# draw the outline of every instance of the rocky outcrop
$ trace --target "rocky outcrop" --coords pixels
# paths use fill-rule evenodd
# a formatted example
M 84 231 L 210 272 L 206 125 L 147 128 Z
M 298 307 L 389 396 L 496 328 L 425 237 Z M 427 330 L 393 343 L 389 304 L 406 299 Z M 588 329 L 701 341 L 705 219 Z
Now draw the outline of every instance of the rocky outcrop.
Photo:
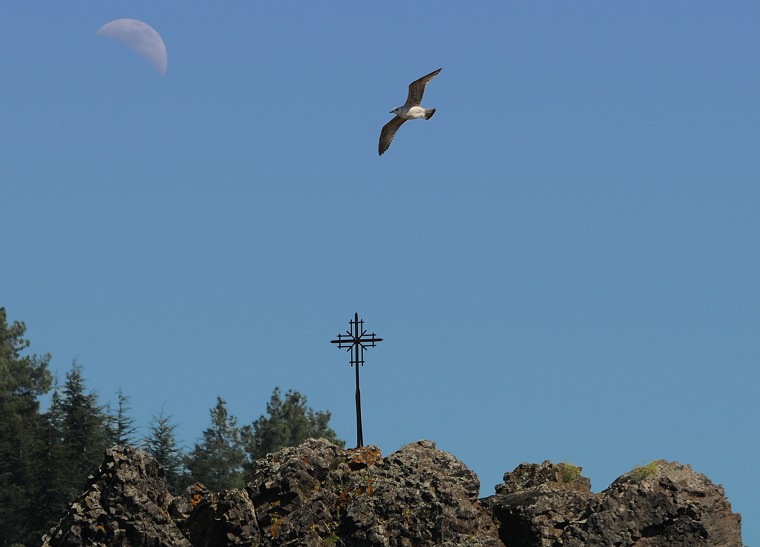
M 575 523 L 563 533 L 563 544 L 572 547 L 614 545 L 687 547 L 696 545 L 713 546 L 741 546 L 741 516 L 733 513 L 721 486 L 715 485 L 705 476 L 695 472 L 687 465 L 662 461 L 655 461 L 645 466 L 639 467 L 617 479 L 610 487 L 598 495 Z
M 504 483 L 496 487 L 497 494 L 484 501 L 500 523 L 500 537 L 507 546 L 544 547 L 591 547 L 595 546 L 668 547 L 709 546 L 741 547 L 741 516 L 732 512 L 721 486 L 712 484 L 704 475 L 696 473 L 687 465 L 657 461 L 635 469 L 619 478 L 607 489 L 596 495 L 591 494 L 589 481 L 580 475 L 580 468 L 567 464 L 553 464 L 547 461 L 540 465 L 522 464 L 511 473 L 504 474 Z
M 518 545 L 528 547 L 551 547 L 562 544 L 558 541 L 566 527 L 579 520 L 581 515 L 587 508 L 593 496 L 590 489 L 590 480 L 581 475 L 581 468 L 567 463 L 556 464 L 546 461 L 540 465 L 523 463 L 512 472 L 504 474 L 504 482 L 496 487 L 497 494 L 484 501 L 492 510 L 494 516 L 500 523 L 500 536 L 505 545 Z
M 72 505 L 60 522 L 42 541 L 45 546 L 98 545 L 141 547 L 160 545 L 192 546 L 169 516 L 168 510 L 171 499 L 161 466 L 142 452 L 130 447 L 116 447 L 106 451 L 104 461 L 95 474 L 89 478 L 89 487 Z
M 257 522 L 255 508 L 246 490 L 231 490 L 218 493 L 210 493 L 201 485 L 196 485 L 188 489 L 189 498 L 179 498 L 172 502 L 172 514 L 177 515 L 182 530 L 190 542 L 195 547 L 209 547 L 225 545 L 258 545 L 260 534 Z M 187 514 L 177 510 L 177 506 L 185 506 L 186 503 L 190 510 Z
M 478 500 L 479 482 L 475 474 L 453 456 L 436 448 L 431 441 L 423 441 L 408 445 L 384 459 L 377 447 L 367 447 L 345 451 L 323 440 L 310 440 L 298 447 L 286 449 L 261 461 L 247 488 L 257 509 L 262 535 L 273 545 L 323 545 L 330 542 L 348 546 L 381 546 L 388 545 L 413 546 L 427 545 L 498 546 L 497 532 L 490 518 L 482 509 Z
M 345 450 L 324 440 L 311 439 L 296 447 L 288 448 L 261 459 L 243 489 L 212 493 L 197 483 L 179 497 L 169 495 L 160 466 L 138 450 L 122 446 L 107 450 L 104 462 L 85 491 L 53 530 L 44 539 L 44 545 L 175 546 L 368 546 L 571 547 L 612 545 L 638 547 L 664 546 L 712 546 L 741 547 L 740 516 L 733 513 L 721 487 L 683 465 L 658 461 L 625 474 L 600 494 L 591 494 L 589 480 L 581 475 L 581 469 L 571 464 L 523 464 L 505 475 L 494 496 L 478 500 L 479 480 L 464 464 L 429 441 L 413 443 L 384 458 L 376 446 Z

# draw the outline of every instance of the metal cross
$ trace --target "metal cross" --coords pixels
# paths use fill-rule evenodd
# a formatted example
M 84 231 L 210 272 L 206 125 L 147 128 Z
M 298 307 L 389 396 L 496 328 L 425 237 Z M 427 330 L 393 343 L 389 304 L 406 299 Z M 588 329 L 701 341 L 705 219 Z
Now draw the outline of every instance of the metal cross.
M 377 343 L 384 339 L 376 337 L 375 333 L 368 334 L 364 327 L 364 322 L 358 318 L 358 313 L 355 313 L 355 318 L 349 322 L 351 328 L 344 334 L 338 334 L 338 338 L 330 341 L 334 344 L 338 344 L 339 349 L 353 350 L 349 364 L 356 367 L 356 397 L 357 431 L 357 448 L 362 447 L 363 443 L 361 412 L 361 402 L 359 382 L 359 365 L 364 365 L 364 350 L 370 347 L 375 347 Z

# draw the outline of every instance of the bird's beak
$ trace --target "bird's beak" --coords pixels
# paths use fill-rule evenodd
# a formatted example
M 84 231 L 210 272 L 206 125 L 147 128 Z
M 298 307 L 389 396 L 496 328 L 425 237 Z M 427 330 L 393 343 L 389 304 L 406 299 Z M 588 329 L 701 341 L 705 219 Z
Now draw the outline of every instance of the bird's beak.
M 388 113 L 394 113 L 394 111 L 392 110 Z

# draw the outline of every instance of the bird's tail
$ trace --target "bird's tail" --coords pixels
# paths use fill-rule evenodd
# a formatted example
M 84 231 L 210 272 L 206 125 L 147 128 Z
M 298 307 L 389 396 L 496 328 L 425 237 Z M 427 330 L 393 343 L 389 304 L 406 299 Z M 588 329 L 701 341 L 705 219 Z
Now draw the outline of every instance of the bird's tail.
M 426 120 L 428 120 L 435 114 L 436 110 L 435 108 L 431 109 L 426 109 L 425 112 L 424 116 Z

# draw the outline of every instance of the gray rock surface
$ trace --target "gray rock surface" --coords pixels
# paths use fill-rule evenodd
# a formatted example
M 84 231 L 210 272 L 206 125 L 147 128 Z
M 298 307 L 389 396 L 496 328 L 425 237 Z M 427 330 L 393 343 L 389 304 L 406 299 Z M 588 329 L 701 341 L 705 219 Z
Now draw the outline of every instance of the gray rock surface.
M 629 545 L 639 547 L 661 546 L 682 547 L 698 545 L 711 546 L 741 547 L 741 516 L 733 513 L 721 486 L 713 484 L 706 476 L 694 472 L 689 466 L 662 460 L 635 469 L 619 478 L 608 488 L 595 497 L 576 523 L 564 531 L 562 544 L 570 547 L 616 545 Z
M 162 467 L 155 461 L 149 458 L 145 453 L 130 447 L 117 446 L 106 451 L 104 461 L 95 474 L 90 477 L 88 488 L 73 504 L 56 527 L 43 538 L 43 545 L 52 547 L 73 545 L 142 547 L 165 546 L 191 547 L 190 543 L 171 519 L 168 510 L 172 497 L 168 492 Z
M 191 510 L 184 519 L 179 519 L 181 529 L 194 547 L 211 547 L 221 545 L 260 545 L 260 533 L 257 522 L 255 508 L 246 490 L 231 490 L 218 493 L 208 493 L 199 485 L 194 488 L 190 498 Z
M 484 500 L 491 509 L 495 518 L 500 522 L 500 536 L 505 545 L 516 545 L 528 547 L 551 547 L 560 544 L 558 541 L 564 529 L 570 524 L 577 521 L 588 506 L 592 498 L 589 479 L 581 475 L 581 468 L 567 463 L 554 464 L 546 460 L 541 465 L 524 463 L 519 465 L 513 472 L 504 474 L 504 482 L 496 487 L 497 495 Z
M 638 468 L 620 477 L 607 490 L 594 495 L 580 468 L 570 464 L 522 464 L 506 475 L 493 496 L 478 500 L 479 480 L 464 464 L 429 441 L 415 442 L 384 458 L 376 447 L 345 450 L 324 440 L 311 439 L 296 447 L 284 449 L 259 461 L 245 488 L 214 493 L 197 483 L 175 498 L 168 493 L 161 466 L 137 449 L 117 446 L 106 451 L 104 463 L 90 479 L 88 489 L 75 501 L 56 527 L 45 536 L 43 545 L 222 547 L 226 545 L 257 546 L 321 546 L 570 547 L 593 546 L 648 547 L 716 546 L 741 547 L 741 516 L 732 512 L 722 488 L 687 466 L 660 461 Z
M 310 440 L 300 446 L 284 450 L 261 461 L 247 488 L 257 509 L 263 536 L 272 545 L 322 545 L 332 543 L 349 546 L 376 546 L 467 545 L 500 546 L 491 518 L 483 511 L 478 501 L 479 483 L 476 475 L 450 454 L 436 449 L 431 441 L 422 441 L 408 445 L 386 458 L 382 457 L 379 449 L 372 446 L 345 451 L 323 440 Z

